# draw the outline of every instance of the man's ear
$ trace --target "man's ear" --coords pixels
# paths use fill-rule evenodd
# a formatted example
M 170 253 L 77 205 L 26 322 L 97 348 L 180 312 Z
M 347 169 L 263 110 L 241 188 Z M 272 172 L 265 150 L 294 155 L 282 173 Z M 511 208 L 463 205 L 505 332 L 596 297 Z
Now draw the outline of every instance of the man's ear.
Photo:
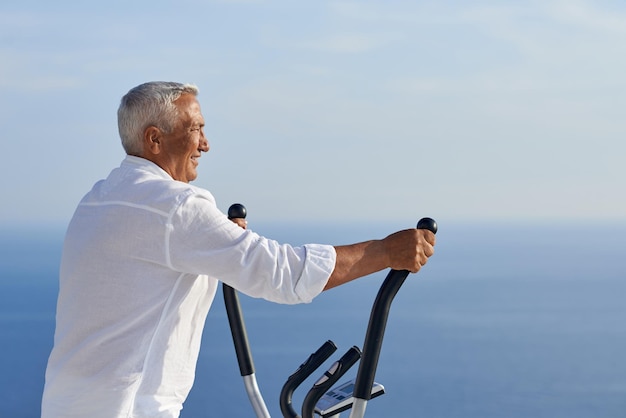
M 161 150 L 161 133 L 160 129 L 154 126 L 150 126 L 144 130 L 144 151 L 150 154 L 159 154 Z

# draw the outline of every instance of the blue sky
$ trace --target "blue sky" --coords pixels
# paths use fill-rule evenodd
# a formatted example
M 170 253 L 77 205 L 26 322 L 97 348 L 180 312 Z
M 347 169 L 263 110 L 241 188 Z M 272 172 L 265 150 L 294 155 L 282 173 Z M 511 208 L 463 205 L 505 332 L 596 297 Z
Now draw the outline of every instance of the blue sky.
M 626 3 L 615 1 L 493 1 L 488 2 L 356 1 L 122 1 L 92 2 L 5 0 L 0 6 L 0 141 L 4 152 L 0 222 L 67 221 L 80 197 L 123 159 L 115 118 L 120 97 L 134 86 L 148 80 L 173 80 L 198 84 L 212 150 L 202 158 L 197 185 L 210 189 L 224 210 L 234 201 L 244 202 L 257 219 L 359 220 L 416 219 L 424 214 L 447 220 L 496 219 L 626 220 L 626 118 Z

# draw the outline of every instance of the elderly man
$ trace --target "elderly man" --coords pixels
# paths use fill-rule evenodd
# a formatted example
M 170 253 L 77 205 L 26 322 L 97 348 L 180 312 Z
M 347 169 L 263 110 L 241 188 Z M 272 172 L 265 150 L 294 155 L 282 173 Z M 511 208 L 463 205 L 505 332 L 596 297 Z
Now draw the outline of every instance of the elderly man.
M 342 246 L 312 244 L 296 247 L 281 244 L 238 226 L 218 210 L 213 197 L 208 191 L 188 184 L 196 178 L 199 159 L 209 148 L 195 86 L 169 82 L 150 82 L 131 89 L 122 99 L 118 112 L 119 131 L 127 157 L 107 178 L 96 183 L 79 204 L 67 230 L 61 264 L 54 347 L 49 358 L 42 407 L 42 418 L 98 418 L 178 417 L 193 382 L 203 326 L 220 280 L 248 295 L 288 304 L 309 302 L 322 291 L 386 268 L 405 269 L 416 273 L 433 253 L 434 235 L 428 231 L 413 229 L 397 232 L 382 239 Z

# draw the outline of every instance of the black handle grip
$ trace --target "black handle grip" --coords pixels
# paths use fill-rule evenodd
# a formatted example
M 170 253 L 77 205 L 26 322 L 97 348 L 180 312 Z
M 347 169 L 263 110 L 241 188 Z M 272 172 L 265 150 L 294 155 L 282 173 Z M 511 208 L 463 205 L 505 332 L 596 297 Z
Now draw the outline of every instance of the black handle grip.
M 436 234 L 438 229 L 437 223 L 434 219 L 427 217 L 423 217 L 425 218 L 420 219 L 417 224 L 417 229 L 426 229 Z
M 389 312 L 392 301 L 410 272 L 406 270 L 393 270 L 392 268 L 389 272 L 376 297 L 371 313 L 364 343 L 362 359 L 360 363 L 357 376 L 355 381 L 354 396 L 356 398 L 367 400 L 371 399 L 371 392 L 374 380 Z M 417 225 L 417 229 L 427 229 L 434 233 L 437 233 L 437 223 L 431 218 L 421 218 Z
M 244 205 L 243 205 L 239 203 L 235 203 L 230 206 L 228 210 L 228 217 L 229 219 L 238 218 L 246 218 L 247 214 L 247 210 Z
M 235 349 L 241 376 L 247 376 L 252 375 L 255 371 L 254 364 L 250 348 L 244 320 L 237 292 L 236 290 L 228 285 L 222 284 L 223 295 L 228 319 Z
M 281 411 L 284 417 L 289 418 L 301 418 L 292 406 L 292 396 L 296 388 L 336 351 L 337 347 L 331 340 L 328 340 L 315 352 L 309 356 L 307 360 L 288 378 L 281 391 L 279 401 Z
M 237 293 L 235 289 L 223 283 L 223 294 L 232 336 L 239 365 L 241 376 L 247 376 L 254 373 L 254 365 L 249 344 L 245 325 Z M 228 215 L 229 219 L 236 218 L 245 218 L 248 212 L 243 204 L 236 203 L 231 205 L 228 211 Z

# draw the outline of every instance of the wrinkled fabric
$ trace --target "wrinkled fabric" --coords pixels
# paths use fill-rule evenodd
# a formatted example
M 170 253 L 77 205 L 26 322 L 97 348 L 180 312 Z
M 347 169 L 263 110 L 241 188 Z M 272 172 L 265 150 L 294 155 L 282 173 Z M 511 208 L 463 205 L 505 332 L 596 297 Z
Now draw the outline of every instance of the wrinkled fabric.
M 213 197 L 208 191 L 173 179 L 158 166 L 142 158 L 127 156 L 124 161 L 82 199 L 68 227 L 62 256 L 54 344 L 48 363 L 42 407 L 42 418 L 100 418 L 177 417 L 193 383 L 204 322 L 214 297 L 219 280 L 248 295 L 286 304 L 307 303 L 321 292 L 334 268 L 336 255 L 333 246 L 310 244 L 299 247 L 283 245 L 237 226 L 218 210 Z

